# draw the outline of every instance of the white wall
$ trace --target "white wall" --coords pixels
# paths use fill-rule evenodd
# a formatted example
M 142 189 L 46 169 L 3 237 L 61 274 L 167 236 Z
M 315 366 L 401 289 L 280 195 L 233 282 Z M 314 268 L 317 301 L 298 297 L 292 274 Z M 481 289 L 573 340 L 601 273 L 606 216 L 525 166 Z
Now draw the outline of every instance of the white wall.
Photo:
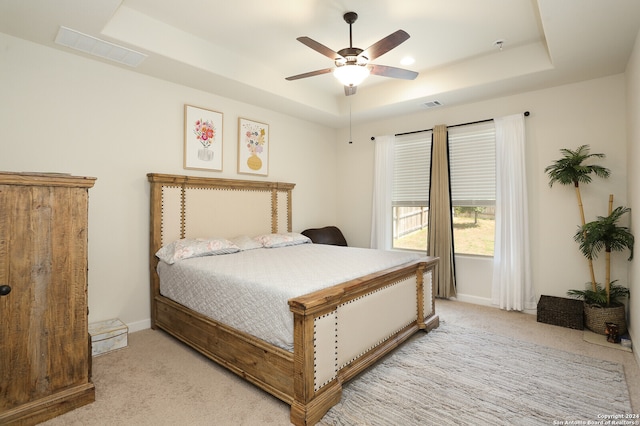
M 629 172 L 629 186 L 628 190 L 629 198 L 629 205 L 632 209 L 632 218 L 631 223 L 633 232 L 636 237 L 636 250 L 640 241 L 640 233 L 638 232 L 640 220 L 640 174 L 640 159 L 640 37 L 639 31 L 634 49 L 626 70 L 627 98 L 627 116 L 628 136 L 627 165 Z M 636 259 L 630 262 L 629 285 L 631 296 L 628 307 L 629 329 L 632 341 L 640 342 L 640 291 L 640 264 Z M 639 350 L 633 351 L 640 364 Z
M 422 110 L 409 116 L 353 126 L 353 144 L 349 144 L 349 129 L 337 131 L 267 110 L 148 77 L 130 71 L 47 48 L 0 34 L 0 170 L 61 172 L 98 177 L 95 187 L 90 190 L 89 227 L 89 287 L 90 321 L 118 317 L 134 328 L 148 325 L 148 172 L 187 174 L 218 177 L 278 180 L 298 183 L 294 195 L 294 231 L 334 223 L 341 227 L 350 245 L 369 247 L 374 142 L 370 136 L 430 128 L 439 123 L 454 124 L 527 111 L 532 113 L 527 119 L 527 167 L 530 207 L 533 279 L 536 295 L 565 296 L 567 289 L 580 287 L 589 280 L 587 267 L 572 238 L 580 219 L 571 187 L 549 186 L 544 168 L 559 157 L 559 148 L 590 144 L 592 151 L 608 154 L 601 164 L 613 170 L 613 177 L 582 188 L 587 219 L 606 213 L 607 194 L 614 192 L 618 206 L 634 200 L 633 211 L 639 211 L 640 187 L 627 184 L 627 166 L 630 172 L 629 182 L 639 181 L 633 164 L 640 160 L 640 125 L 636 122 L 640 112 L 640 43 L 636 43 L 634 58 L 625 74 L 456 107 Z M 183 105 L 187 103 L 224 112 L 224 172 L 191 171 L 182 169 Z M 271 138 L 270 175 L 266 178 L 236 174 L 238 115 L 270 123 Z M 490 298 L 490 260 L 474 257 L 458 257 L 459 298 L 485 304 Z M 623 254 L 614 255 L 614 277 L 625 283 L 630 270 L 632 292 L 638 291 L 636 262 L 627 262 Z M 631 325 L 640 324 L 640 310 L 632 305 Z M 602 281 L 603 267 L 600 261 L 596 271 Z
M 605 153 L 608 157 L 598 163 L 611 169 L 612 177 L 605 181 L 599 180 L 581 189 L 587 220 L 593 220 L 598 215 L 607 215 L 608 193 L 615 194 L 615 205 L 627 205 L 627 141 L 625 93 L 625 76 L 621 74 L 605 78 L 455 107 L 424 110 L 410 116 L 368 123 L 353 127 L 353 144 L 348 144 L 348 129 L 343 130 L 338 136 L 339 181 L 342 185 L 338 201 L 338 217 L 340 226 L 348 231 L 348 241 L 354 245 L 368 247 L 370 235 L 374 142 L 370 141 L 371 136 L 432 128 L 435 124 L 457 124 L 528 111 L 532 114 L 526 118 L 527 144 L 527 166 L 533 282 L 536 296 L 545 295 L 565 296 L 567 290 L 581 287 L 590 279 L 586 262 L 572 238 L 580 222 L 574 188 L 555 185 L 550 189 L 544 168 L 560 157 L 559 148 L 575 148 L 582 144 L 589 144 L 593 153 Z M 457 256 L 459 298 L 477 303 L 489 303 L 491 280 L 491 259 Z M 622 283 L 626 283 L 628 265 L 625 254 L 616 253 L 614 257 L 613 274 Z M 596 272 L 600 281 L 604 281 L 604 259 L 597 259 Z
M 335 130 L 235 101 L 144 76 L 134 72 L 20 40 L 0 33 L 0 171 L 60 172 L 97 177 L 95 187 L 89 191 L 89 322 L 118 317 L 134 329 L 148 326 L 149 313 L 148 238 L 149 192 L 146 174 L 150 172 L 292 182 L 297 184 L 293 198 L 293 230 L 336 223 L 336 203 L 334 193 L 336 182 Z M 190 104 L 224 112 L 223 172 L 207 172 L 183 169 L 183 104 Z M 270 123 L 270 167 L 268 178 L 236 174 L 238 116 Z

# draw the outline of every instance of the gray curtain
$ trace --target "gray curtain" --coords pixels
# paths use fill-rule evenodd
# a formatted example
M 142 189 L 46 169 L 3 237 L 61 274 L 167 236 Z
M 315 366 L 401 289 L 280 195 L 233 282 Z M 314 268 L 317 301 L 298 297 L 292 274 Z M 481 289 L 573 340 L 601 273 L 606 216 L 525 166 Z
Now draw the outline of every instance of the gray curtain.
M 439 257 L 439 261 L 435 271 L 436 297 L 447 298 L 456 296 L 455 272 L 453 242 L 452 211 L 450 189 L 448 152 L 447 139 L 447 127 L 443 125 L 434 126 L 433 133 L 432 158 L 429 203 L 429 234 L 427 251 L 428 255 Z

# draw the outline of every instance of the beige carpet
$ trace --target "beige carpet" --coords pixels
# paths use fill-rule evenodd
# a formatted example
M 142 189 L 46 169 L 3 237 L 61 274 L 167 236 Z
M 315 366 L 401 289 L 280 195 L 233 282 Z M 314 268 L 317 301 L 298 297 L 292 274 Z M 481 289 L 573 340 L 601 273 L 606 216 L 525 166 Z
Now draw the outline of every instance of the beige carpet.
M 93 379 L 96 386 L 96 402 L 49 421 L 44 425 L 289 425 L 289 407 L 194 352 L 162 332 L 146 330 L 130 334 L 128 348 L 94 358 Z M 584 342 L 582 331 L 563 328 L 536 322 L 535 316 L 456 302 L 438 300 L 435 308 L 447 325 L 473 328 L 566 351 L 623 364 L 633 412 L 640 413 L 640 371 L 632 353 L 624 352 Z

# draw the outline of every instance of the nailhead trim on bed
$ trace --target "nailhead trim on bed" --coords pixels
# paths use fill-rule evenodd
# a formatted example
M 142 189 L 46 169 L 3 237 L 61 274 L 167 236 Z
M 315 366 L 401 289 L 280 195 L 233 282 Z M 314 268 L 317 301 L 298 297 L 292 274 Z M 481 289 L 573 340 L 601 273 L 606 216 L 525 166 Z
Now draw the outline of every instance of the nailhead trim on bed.
M 314 391 L 318 392 L 317 391 L 328 384 L 335 379 L 338 368 L 337 369 L 338 361 L 338 356 L 337 352 L 338 344 L 337 340 L 338 328 L 338 319 L 336 313 L 336 309 L 332 311 L 319 317 L 314 318 Z M 334 373 L 329 379 L 322 383 L 318 383 L 317 370 L 317 347 L 316 343 L 317 325 L 317 320 L 325 318 L 332 315 L 335 317 L 334 328 Z

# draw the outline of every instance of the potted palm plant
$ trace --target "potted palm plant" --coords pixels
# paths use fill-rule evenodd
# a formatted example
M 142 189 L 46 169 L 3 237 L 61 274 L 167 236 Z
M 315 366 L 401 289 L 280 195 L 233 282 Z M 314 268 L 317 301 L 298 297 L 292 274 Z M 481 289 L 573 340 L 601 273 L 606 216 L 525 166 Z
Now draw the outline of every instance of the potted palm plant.
M 608 178 L 610 174 L 609 170 L 603 166 L 585 164 L 585 162 L 594 158 L 604 158 L 606 154 L 598 153 L 590 153 L 589 145 L 581 145 L 576 150 L 564 149 L 559 150 L 564 156 L 544 169 L 549 177 L 549 186 L 552 187 L 555 182 L 564 185 L 573 185 L 575 189 L 581 221 L 581 225 L 585 226 L 585 218 L 580 189 L 580 184 L 587 184 L 591 182 L 591 173 L 602 178 Z M 597 286 L 592 259 L 587 257 L 591 281 L 592 289 L 595 293 Z
M 628 289 L 611 281 L 611 251 L 623 251 L 627 248 L 630 252 L 629 261 L 633 258 L 634 237 L 627 227 L 618 224 L 621 217 L 631 209 L 621 206 L 612 211 L 613 195 L 609 196 L 609 215 L 605 217 L 599 215 L 596 220 L 585 224 L 579 228 L 574 237 L 575 241 L 579 243 L 582 254 L 589 260 L 595 259 L 600 251 L 605 250 L 605 283 L 604 287 L 597 284 L 591 288 L 587 285 L 586 290 L 570 290 L 568 294 L 584 300 L 584 306 L 585 324 L 590 330 L 600 334 L 606 334 L 606 323 L 614 323 L 618 325 L 620 334 L 624 334 L 627 330 L 624 300 L 630 294 Z

